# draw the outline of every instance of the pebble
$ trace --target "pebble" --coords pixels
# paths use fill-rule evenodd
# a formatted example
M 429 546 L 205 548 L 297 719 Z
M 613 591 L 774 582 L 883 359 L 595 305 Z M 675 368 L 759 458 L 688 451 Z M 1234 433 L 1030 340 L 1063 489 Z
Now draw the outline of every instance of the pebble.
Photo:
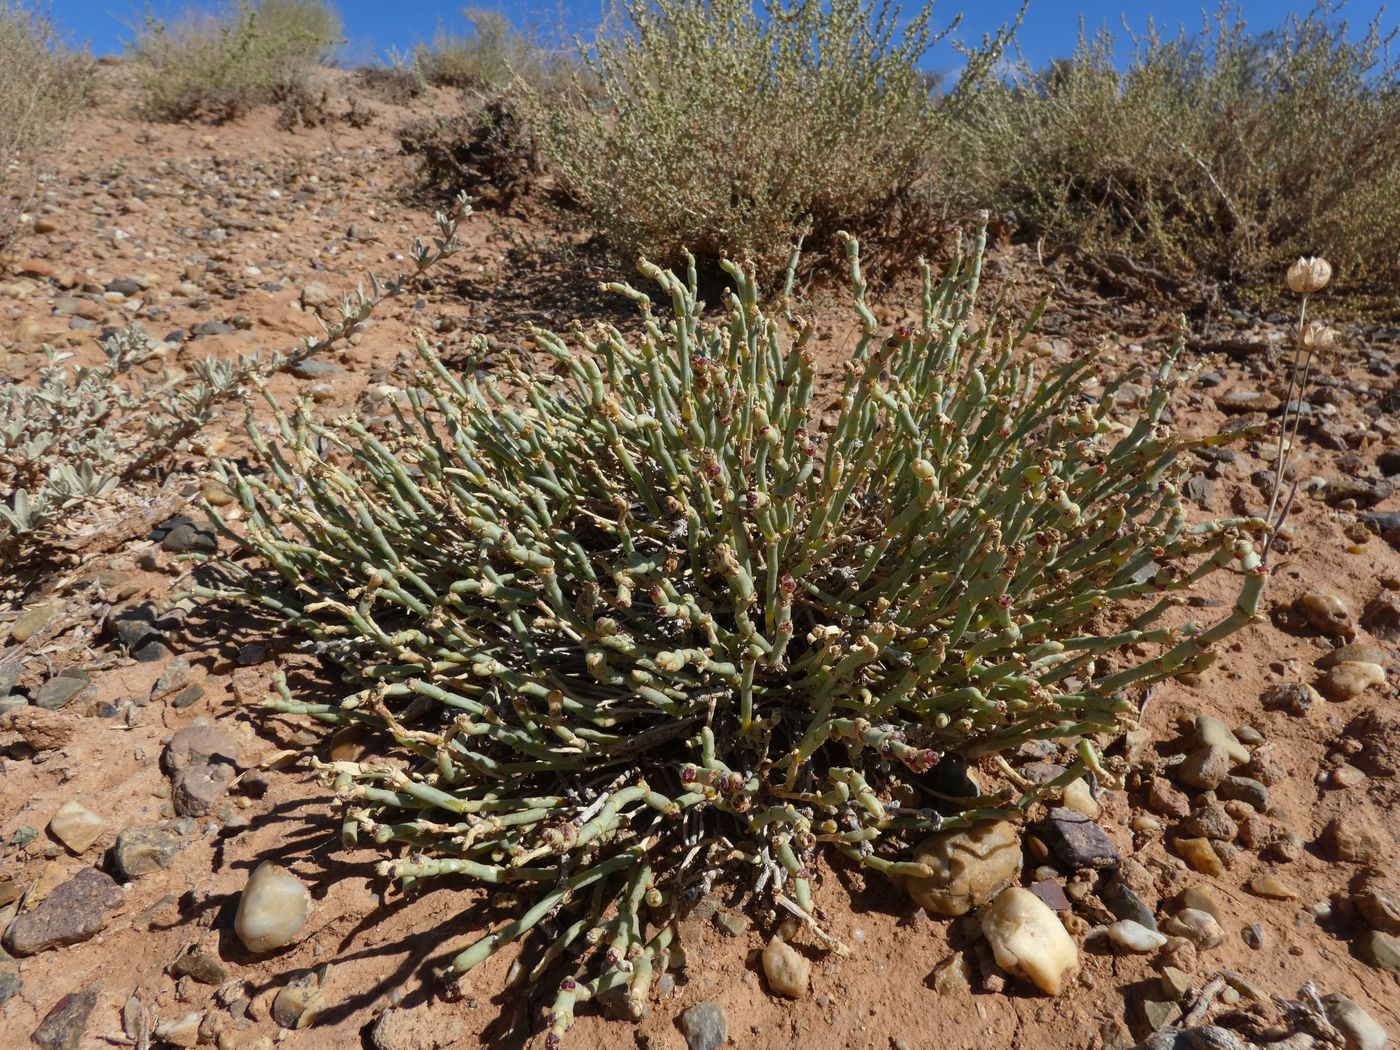
M 26 642 L 51 622 L 61 610 L 61 605 L 52 603 L 28 606 L 10 628 L 10 637 L 16 642 Z
M 1172 1001 L 1180 1001 L 1192 990 L 1194 982 L 1190 975 L 1173 966 L 1163 966 L 1161 973 L 1161 986 L 1163 993 Z
M 1167 943 L 1167 937 L 1153 929 L 1149 929 L 1133 920 L 1121 919 L 1103 929 L 1108 939 L 1117 945 L 1134 952 L 1144 953 L 1154 951 Z
M 1195 810 L 1178 825 L 1177 831 L 1180 835 L 1192 838 L 1205 838 L 1213 841 L 1230 842 L 1235 839 L 1239 831 L 1238 825 L 1219 803 L 1210 803 Z
M 811 963 L 783 940 L 774 936 L 762 952 L 762 964 L 770 989 L 779 994 L 796 999 L 805 998 L 809 992 Z
M 1329 668 L 1318 681 L 1317 689 L 1331 701 L 1344 701 L 1355 698 L 1373 686 L 1380 686 L 1386 684 L 1386 674 L 1383 667 L 1376 663 L 1353 661 L 1343 661 Z
M 1360 946 L 1363 957 L 1379 968 L 1400 977 L 1400 940 L 1389 934 L 1376 930 L 1371 930 L 1361 935 Z
M 92 986 L 75 993 L 67 993 L 50 1009 L 39 1026 L 31 1033 L 30 1040 L 44 1050 L 78 1050 L 82 1046 L 89 1019 L 96 1005 L 98 997 L 98 986 Z
M 932 987 L 939 995 L 950 995 L 971 992 L 972 973 L 970 965 L 965 954 L 959 951 L 938 963 L 932 974 Z
M 1087 781 L 1081 777 L 1072 781 L 1064 787 L 1062 794 L 1063 806 L 1092 820 L 1099 816 L 1101 807 L 1094 797 Z
M 1370 832 L 1352 827 L 1340 818 L 1335 818 L 1325 827 L 1322 838 L 1324 846 L 1332 859 L 1349 863 L 1378 864 L 1384 856 L 1384 846 L 1378 837 Z
M 1067 807 L 1054 807 L 1049 810 L 1047 819 L 1039 825 L 1040 836 L 1060 861 L 1069 869 L 1117 867 L 1120 858 L 1116 848 L 1099 825 L 1085 815 Z
M 196 945 L 191 945 L 169 966 L 169 972 L 176 977 L 188 977 L 199 983 L 217 987 L 222 985 L 228 978 L 227 971 L 218 958 Z
M 1190 838 L 1173 840 L 1174 851 L 1194 870 L 1203 874 L 1214 876 L 1224 873 L 1224 865 L 1219 854 L 1213 846 L 1210 839 L 1203 837 Z
M 35 906 L 19 915 L 10 926 L 6 936 L 8 949 L 16 955 L 31 955 L 53 947 L 79 943 L 93 937 L 106 926 L 108 913 L 120 905 L 123 895 L 111 876 L 95 868 L 85 868 L 72 878 L 58 885 Z
M 1036 895 L 1022 888 L 1012 887 L 1003 891 L 982 913 L 980 919 L 981 928 L 998 964 L 1009 973 L 1029 980 L 1046 993 L 1057 996 L 1063 989 L 1066 975 L 1079 965 L 1077 947 L 1056 914 Z
M 213 812 L 236 776 L 241 747 L 236 739 L 213 726 L 196 724 L 175 732 L 163 755 L 162 764 L 171 778 L 171 796 L 175 812 L 182 816 L 204 816 Z
M 264 860 L 252 873 L 240 897 L 234 924 L 235 931 L 246 948 L 253 953 L 264 953 L 290 944 L 310 916 L 312 903 L 309 891 L 295 876 L 278 865 Z
M 1176 818 L 1185 817 L 1190 811 L 1190 801 L 1188 796 L 1173 786 L 1164 777 L 1154 777 L 1150 783 L 1147 799 L 1147 806 L 1160 815 Z
M 1213 790 L 1229 775 L 1235 763 L 1229 752 L 1218 746 L 1197 747 L 1176 769 L 1177 779 L 1186 786 L 1200 790 Z
M 279 990 L 272 1003 L 271 1014 L 274 1021 L 283 1028 L 292 1030 L 305 1028 L 314 1023 L 321 1010 L 321 987 L 325 973 L 325 967 L 321 970 L 309 972 L 294 978 Z
M 1250 892 L 1256 895 L 1270 899 L 1283 900 L 1291 900 L 1298 899 L 1299 895 L 1292 887 L 1270 874 L 1263 874 L 1253 877 L 1246 885 Z
M 1261 696 L 1261 702 L 1266 710 L 1281 710 L 1298 717 L 1306 715 L 1321 698 L 1320 694 L 1309 684 L 1298 682 L 1287 682 L 1273 685 Z
M 1346 1050 L 1385 1050 L 1389 1042 L 1388 1033 L 1369 1013 L 1348 997 L 1339 993 L 1333 993 L 1324 997 L 1323 1002 L 1328 1021 L 1342 1034 Z
M 102 834 L 106 826 L 105 821 L 77 800 L 70 800 L 61 806 L 49 823 L 49 832 L 76 855 L 80 855 L 93 845 Z
M 1351 637 L 1355 632 L 1350 612 L 1342 599 L 1334 595 L 1322 592 L 1309 592 L 1298 599 L 1298 607 L 1307 621 L 1316 629 L 1330 637 Z
M 32 701 L 35 706 L 49 710 L 56 710 L 66 705 L 91 686 L 91 674 L 85 670 L 70 668 L 49 679 L 34 695 Z
M 1261 924 L 1254 923 L 1242 930 L 1241 935 L 1245 944 L 1253 950 L 1262 950 L 1266 942 L 1265 932 Z
M 1165 921 L 1162 925 L 1163 931 L 1170 935 L 1184 937 L 1200 950 L 1206 950 L 1219 946 L 1225 939 L 1224 931 L 1215 916 L 1205 911 L 1192 908 L 1183 908 Z
M 1250 754 L 1227 724 L 1218 718 L 1203 715 L 1195 718 L 1193 740 L 1198 747 L 1218 747 L 1228 755 L 1234 765 L 1243 764 L 1249 760 Z
M 1120 879 L 1115 878 L 1108 883 L 1101 892 L 1101 897 L 1116 919 L 1130 920 L 1154 932 L 1157 927 L 1153 912 L 1136 892 Z
M 168 867 L 177 854 L 180 844 L 179 839 L 168 830 L 158 824 L 126 828 L 120 832 L 110 853 L 113 868 L 119 877 L 127 882 L 142 876 Z
M 727 1018 L 723 1006 L 717 1002 L 705 1001 L 690 1007 L 681 1014 L 680 1025 L 690 1050 L 719 1050 L 728 1040 Z
M 1365 873 L 1359 886 L 1352 896 L 1352 902 L 1365 921 L 1375 929 L 1392 934 L 1400 935 L 1400 891 L 1385 881 L 1384 875 L 1377 871 Z
M 1233 775 L 1222 781 L 1217 790 L 1219 797 L 1229 801 L 1238 801 L 1246 803 L 1256 811 L 1262 813 L 1267 813 L 1272 806 L 1268 789 L 1262 782 L 1249 777 Z
M 1182 907 L 1204 911 L 1216 918 L 1220 923 L 1224 921 L 1225 910 L 1209 891 L 1202 887 L 1188 887 L 1181 895 Z
M 716 912 L 713 920 L 716 926 L 729 935 L 735 937 L 741 936 L 748 930 L 750 923 L 747 917 L 728 911 L 723 910 Z
M 1344 662 L 1359 662 L 1383 665 L 1389 662 L 1389 656 L 1381 646 L 1367 642 L 1346 644 L 1328 651 L 1317 662 L 1317 666 L 1322 669 L 1328 669 Z
M 933 874 L 927 878 L 907 878 L 904 886 L 911 898 L 929 913 L 951 917 L 965 914 L 991 900 L 1016 878 L 1022 866 L 1022 852 L 1019 836 L 1013 824 L 1004 821 L 982 823 L 969 828 L 935 834 L 921 841 L 914 849 L 914 860 L 930 869 Z
M 18 963 L 7 953 L 0 948 L 0 1005 L 2 1005 L 15 995 L 20 989 L 22 983 L 18 968 Z

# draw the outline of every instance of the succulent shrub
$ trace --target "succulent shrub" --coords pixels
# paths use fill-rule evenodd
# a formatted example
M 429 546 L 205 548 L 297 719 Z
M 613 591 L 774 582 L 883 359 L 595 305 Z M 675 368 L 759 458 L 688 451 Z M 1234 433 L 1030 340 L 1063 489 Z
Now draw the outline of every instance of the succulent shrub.
M 1011 211 L 1036 235 L 1144 256 L 1180 272 L 1222 277 L 1257 277 L 1319 250 L 1343 263 L 1352 281 L 1394 282 L 1400 271 L 1394 245 L 1400 233 L 1400 61 L 1390 52 L 1396 30 L 1385 31 L 1380 17 L 1354 34 L 1339 17 L 1344 5 L 1330 2 L 1289 18 L 1277 32 L 1251 32 L 1238 11 L 1221 10 L 1197 33 L 1140 37 L 1125 68 L 1119 70 L 1110 33 L 1081 41 L 1072 56 L 1037 71 L 1022 66 L 1009 80 L 984 82 L 960 110 L 946 158 L 962 178 L 943 181 L 968 203 Z
M 0 248 L 4 248 L 15 234 L 19 215 L 32 190 L 38 154 L 59 139 L 68 123 L 87 98 L 90 85 L 91 64 L 87 57 L 71 53 L 58 41 L 51 24 L 34 11 L 9 0 L 0 0 Z
M 750 255 L 764 279 L 777 279 L 803 232 L 810 232 L 823 256 L 840 227 L 892 244 L 926 236 L 931 218 L 925 183 L 947 115 L 992 66 L 1009 36 L 1007 29 L 966 54 L 966 69 L 954 89 L 941 95 L 918 63 L 942 35 L 930 29 L 931 2 L 922 3 L 910 18 L 870 0 L 802 0 L 789 4 L 733 0 L 631 0 L 619 6 L 627 24 L 621 36 L 604 36 L 583 54 L 592 89 L 541 98 L 536 119 L 546 151 L 592 226 L 624 258 L 646 257 L 679 267 L 688 248 L 704 270 L 717 272 L 719 259 Z
M 813 326 L 791 305 L 766 310 L 752 269 L 726 263 L 733 285 L 718 316 L 704 314 L 695 279 L 643 264 L 660 297 L 611 283 L 641 311 L 636 339 L 612 327 L 533 335 L 544 362 L 483 377 L 454 374 L 420 341 L 420 367 L 384 426 L 314 419 L 309 404 L 272 405 L 272 423 L 249 423 L 250 459 L 216 465 L 243 510 L 239 523 L 216 521 L 237 546 L 203 596 L 259 604 L 313 640 L 315 652 L 342 670 L 347 692 L 335 703 L 296 696 L 283 678 L 269 708 L 377 732 L 377 758 L 317 763 L 345 803 L 344 839 L 389 851 L 379 874 L 406 886 L 453 874 L 512 895 L 520 910 L 454 958 L 462 975 L 514 942 L 526 942 L 516 973 L 564 975 L 548 1024 L 556 1045 L 580 999 L 598 998 L 636 1017 L 653 978 L 674 962 L 675 918 L 716 879 L 730 878 L 797 916 L 825 943 L 812 892 L 821 861 L 846 862 L 898 877 L 929 874 L 910 852 L 927 833 L 1014 811 L 1030 796 L 968 785 L 965 766 L 1014 755 L 1027 740 L 1064 740 L 1080 752 L 1066 780 L 1100 764 L 1093 737 L 1114 728 L 1149 683 L 1208 664 L 1217 642 L 1252 619 L 1264 580 L 1252 542 L 1258 518 L 1187 523 L 1177 451 L 1223 437 L 1175 437 L 1162 422 L 1176 379 L 1164 361 L 1140 418 L 1113 420 L 1112 381 L 1091 398 L 1092 354 L 1040 373 L 1016 346 L 1024 330 L 975 318 L 985 234 L 937 281 L 926 267 L 918 327 L 881 331 L 866 304 L 856 240 L 845 239 L 861 338 L 846 366 L 835 424 L 825 431 L 814 403 Z M 1215 623 L 1199 625 L 1178 612 L 1201 580 L 1223 570 L 1238 576 L 1238 601 Z
M 323 0 L 240 0 L 213 13 L 195 14 L 169 25 L 150 18 L 129 48 L 136 68 L 140 110 L 151 119 L 173 121 L 192 119 L 226 120 L 237 118 L 255 106 L 275 102 L 286 103 L 315 96 L 313 77 L 316 68 L 330 57 L 341 41 L 342 26 L 337 12 Z

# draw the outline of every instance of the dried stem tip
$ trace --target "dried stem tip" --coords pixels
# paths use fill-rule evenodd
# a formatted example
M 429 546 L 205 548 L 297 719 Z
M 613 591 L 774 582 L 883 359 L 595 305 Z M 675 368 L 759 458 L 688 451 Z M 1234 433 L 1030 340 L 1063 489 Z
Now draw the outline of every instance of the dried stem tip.
M 1320 257 L 1300 257 L 1287 270 L 1286 281 L 1288 286 L 1295 294 L 1308 295 L 1318 292 L 1328 284 L 1332 275 L 1332 267 L 1328 261 Z
M 1334 329 L 1320 322 L 1309 322 L 1302 330 L 1300 334 L 1300 345 L 1303 350 L 1310 353 L 1323 353 L 1331 349 L 1339 339 L 1339 333 Z

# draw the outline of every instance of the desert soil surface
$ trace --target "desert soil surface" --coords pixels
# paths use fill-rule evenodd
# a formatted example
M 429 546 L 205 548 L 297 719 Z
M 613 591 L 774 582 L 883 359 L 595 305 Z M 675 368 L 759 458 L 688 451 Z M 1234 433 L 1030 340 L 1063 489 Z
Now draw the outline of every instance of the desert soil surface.
M 1078 946 L 1079 970 L 1057 998 L 996 967 L 973 919 L 930 917 L 891 881 L 837 867 L 822 870 L 815 893 L 823 926 L 850 949 L 844 958 L 797 938 L 813 969 L 804 998 L 772 995 L 759 956 L 778 918 L 734 909 L 738 893 L 718 885 L 682 925 L 686 966 L 660 983 L 640 1024 L 583 1007 L 565 1045 L 681 1050 L 689 1039 L 680 1017 L 696 1004 L 717 1003 L 731 1046 L 833 1048 L 1126 1048 L 1179 1024 L 1210 989 L 1192 1024 L 1214 1023 L 1258 1044 L 1329 1045 L 1285 1006 L 1311 981 L 1319 995 L 1343 994 L 1400 1041 L 1400 705 L 1397 700 L 1400 628 L 1400 329 L 1335 317 L 1344 339 L 1309 390 L 1294 470 L 1302 482 L 1256 625 L 1235 636 L 1205 674 L 1156 689 L 1131 735 L 1108 750 L 1118 774 L 1054 811 L 1038 805 L 1027 816 L 1022 881 L 1055 907 Z M 316 669 L 292 636 L 185 598 L 201 536 L 202 459 L 182 456 L 161 486 L 122 495 L 122 515 L 94 524 L 91 544 L 66 563 L 5 581 L 0 618 L 0 930 L 9 930 L 0 962 L 0 1047 L 150 1045 L 417 1050 L 535 1045 L 554 987 L 505 986 L 509 951 L 453 987 L 438 975 L 447 960 L 512 906 L 444 879 L 405 899 L 374 876 L 375 850 L 342 848 L 337 803 L 300 756 L 361 755 L 367 742 L 257 710 L 275 671 Z M 431 206 L 412 200 L 413 160 L 401 155 L 394 131 L 415 113 L 370 97 L 357 100 L 366 128 L 337 119 L 354 82 L 336 77 L 326 125 L 285 129 L 266 111 L 229 125 L 153 126 L 133 118 L 120 66 L 103 66 L 101 98 L 53 160 L 26 236 L 0 264 L 0 381 L 24 380 L 50 346 L 96 362 L 102 334 L 136 322 L 167 347 L 162 367 L 185 368 L 198 357 L 293 349 L 367 272 L 396 273 L 412 240 L 431 232 Z M 1189 381 L 1170 411 L 1176 429 L 1191 434 L 1278 412 L 1286 390 L 1289 317 L 1240 311 L 1200 288 L 1169 299 L 1137 269 L 1063 253 L 1050 259 L 1008 239 L 993 249 L 989 284 L 1014 313 L 1048 288 L 1055 298 L 1029 349 L 1048 358 L 1091 346 L 1111 370 L 1157 360 L 1187 312 Z M 603 263 L 556 228 L 548 207 L 526 198 L 463 225 L 464 249 L 419 290 L 388 303 L 355 343 L 275 380 L 276 394 L 309 396 L 328 416 L 353 411 L 410 359 L 411 339 L 423 337 L 464 361 L 477 336 L 489 339 L 478 368 L 518 349 L 527 323 L 556 327 L 618 309 L 595 292 Z M 262 861 L 279 863 L 310 889 L 311 913 L 292 945 L 255 955 L 233 930 L 241 891 Z M 1263 512 L 1273 445 L 1263 440 L 1194 460 L 1189 495 L 1203 516 Z M 820 288 L 825 373 L 836 376 L 851 326 L 835 290 Z M 1114 944 L 1098 928 L 1132 917 L 1167 939 L 1139 953 Z M 898 324 L 912 287 L 906 280 L 879 291 L 881 323 Z M 1361 1022 L 1338 1026 L 1346 1045 L 1376 1050 L 1378 1036 Z M 1238 581 L 1224 577 L 1198 613 L 1222 615 Z M 1064 755 L 1029 754 L 1028 776 L 1054 779 Z M 238 417 L 209 440 L 236 452 Z M 1116 393 L 1127 411 L 1146 389 L 1134 383 Z M 1230 760 L 1212 775 L 1208 751 L 1213 740 Z

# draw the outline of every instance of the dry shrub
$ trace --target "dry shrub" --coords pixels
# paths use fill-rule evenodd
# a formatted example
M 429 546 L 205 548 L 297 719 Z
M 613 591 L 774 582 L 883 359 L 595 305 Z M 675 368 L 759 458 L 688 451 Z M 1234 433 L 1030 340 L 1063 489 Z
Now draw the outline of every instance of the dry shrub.
M 1275 32 L 1251 34 L 1237 10 L 1221 10 L 1196 34 L 1136 39 L 1133 59 L 1121 74 L 1114 67 L 1110 35 L 1082 41 L 1073 56 L 1036 73 L 1023 69 L 1007 83 L 985 85 L 966 108 L 957 146 L 949 151 L 964 178 L 948 183 L 976 189 L 964 202 L 1010 209 L 1035 235 L 1135 253 L 1182 272 L 1246 279 L 1300 254 L 1324 253 L 1353 278 L 1396 279 L 1400 270 L 1400 96 L 1399 64 L 1388 54 L 1395 32 L 1383 33 L 1378 20 L 1351 41 L 1338 3 L 1323 2 Z
M 399 106 L 406 106 L 423 95 L 425 88 L 425 78 L 416 63 L 399 61 L 396 56 L 392 56 L 387 64 L 360 67 L 355 73 L 356 82 L 366 93 L 384 102 Z
M 41 151 L 59 139 L 67 122 L 86 99 L 90 83 L 90 60 L 67 50 L 56 38 L 53 27 L 45 18 L 9 0 L 0 0 L 0 248 L 14 237 L 18 217 L 32 190 L 36 159 Z
M 464 36 L 439 28 L 430 45 L 421 45 L 415 50 L 414 61 L 426 82 L 436 86 L 470 89 L 495 93 L 502 92 L 518 79 L 538 87 L 545 87 L 557 80 L 567 64 L 534 44 L 528 37 L 515 29 L 508 18 L 496 11 L 467 8 L 462 15 L 472 28 L 471 34 Z
M 908 21 L 869 0 L 753 4 L 749 1 L 629 0 L 624 6 L 627 26 L 619 37 L 601 39 L 585 60 L 597 89 L 539 100 L 539 123 L 546 150 L 595 228 L 621 256 L 679 264 L 687 248 L 708 271 L 726 254 L 747 253 L 766 277 L 781 269 L 805 229 L 825 246 L 839 227 L 861 232 L 872 246 L 905 235 L 922 210 L 909 207 L 922 193 L 929 157 L 947 113 L 992 64 L 1008 37 L 1005 30 L 968 55 L 968 68 L 952 93 L 937 96 L 918 64 L 939 35 L 930 28 L 931 3 L 925 3 Z M 886 218 L 893 211 L 907 216 L 898 230 Z
M 421 188 L 431 197 L 448 198 L 464 190 L 480 205 L 505 210 L 531 191 L 543 169 L 535 137 L 524 119 L 515 94 L 508 91 L 446 116 L 434 116 L 409 123 L 399 131 L 400 146 L 406 154 L 421 158 Z
M 138 70 L 141 111 L 151 119 L 175 121 L 190 119 L 228 120 L 237 118 L 256 105 L 310 99 L 317 94 L 312 81 L 317 66 L 329 56 L 342 37 L 338 13 L 322 0 L 241 0 L 237 5 L 212 14 L 192 12 L 170 26 L 150 19 L 130 48 Z

